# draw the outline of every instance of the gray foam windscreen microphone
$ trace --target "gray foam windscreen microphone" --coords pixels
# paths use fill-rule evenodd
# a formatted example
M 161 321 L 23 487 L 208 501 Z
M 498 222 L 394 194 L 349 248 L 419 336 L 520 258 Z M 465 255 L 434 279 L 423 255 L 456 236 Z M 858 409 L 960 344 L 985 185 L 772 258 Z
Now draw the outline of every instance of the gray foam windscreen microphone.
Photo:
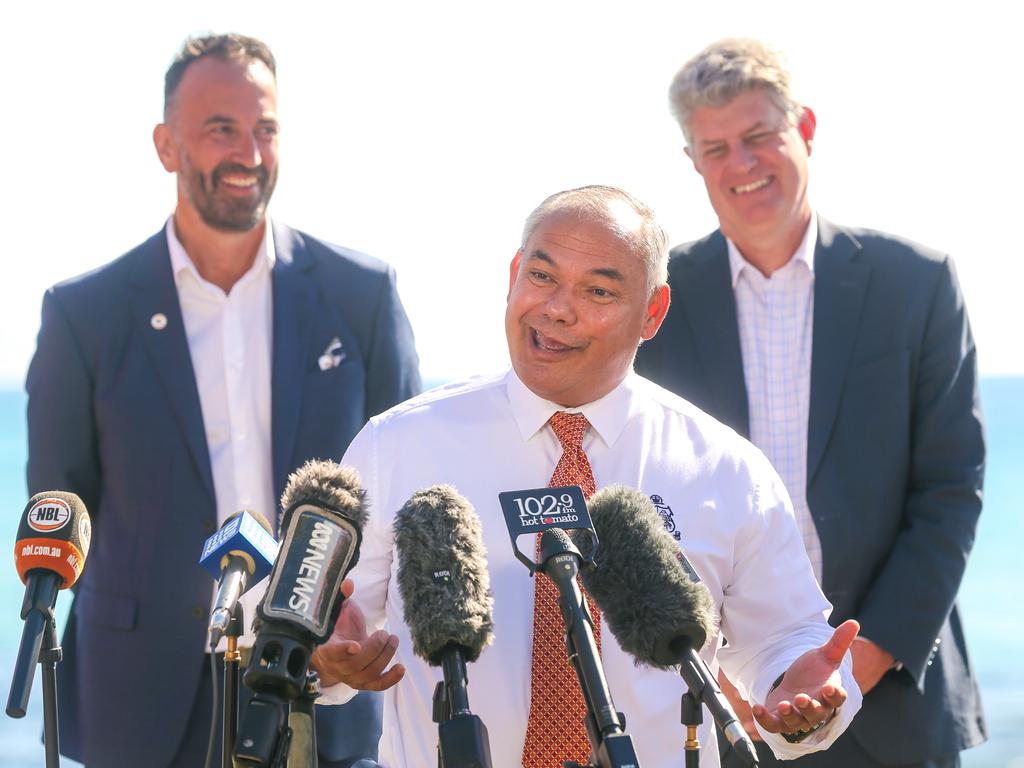
M 695 651 L 701 649 L 716 627 L 716 608 L 705 585 L 694 579 L 683 565 L 685 558 L 649 499 L 640 491 L 622 486 L 610 486 L 595 493 L 588 502 L 588 508 L 600 543 L 596 553 L 596 567 L 581 570 L 583 585 L 598 605 L 609 627 L 623 649 L 640 663 L 659 668 L 670 668 L 680 663 L 680 645 L 685 639 Z M 585 558 L 593 549 L 587 537 L 573 537 Z
M 453 486 L 437 485 L 415 493 L 398 512 L 394 521 L 395 543 L 399 562 L 398 585 L 415 653 L 432 665 L 441 665 L 445 646 L 454 644 L 463 648 L 466 662 L 474 662 L 493 637 L 493 603 L 480 521 L 472 505 Z

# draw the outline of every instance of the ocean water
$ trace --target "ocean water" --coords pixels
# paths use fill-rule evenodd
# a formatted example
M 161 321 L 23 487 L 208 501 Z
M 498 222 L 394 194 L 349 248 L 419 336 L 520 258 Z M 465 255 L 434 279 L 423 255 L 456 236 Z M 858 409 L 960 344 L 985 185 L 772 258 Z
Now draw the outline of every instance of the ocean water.
M 960 602 L 972 657 L 981 685 L 990 731 L 989 742 L 964 754 L 964 768 L 1024 768 L 1024 611 L 1020 610 L 1024 578 L 1024 560 L 1019 551 L 1024 537 L 1024 485 L 1019 481 L 1024 469 L 1024 378 L 988 378 L 981 381 L 989 447 L 984 510 L 960 595 Z M 27 500 L 24 476 L 25 452 L 24 395 L 19 391 L 0 391 L 0 509 L 4 510 L 0 531 L 0 552 L 7 552 L 8 564 L 0 563 L 0 686 L 5 704 L 22 628 L 19 612 L 24 590 L 15 572 L 12 555 L 18 521 Z M 17 721 L 0 714 L 0 768 L 29 768 L 44 765 L 44 752 L 40 741 L 42 688 L 37 673 L 28 717 Z M 69 603 L 63 592 L 58 603 L 58 632 L 63 630 L 62 620 Z

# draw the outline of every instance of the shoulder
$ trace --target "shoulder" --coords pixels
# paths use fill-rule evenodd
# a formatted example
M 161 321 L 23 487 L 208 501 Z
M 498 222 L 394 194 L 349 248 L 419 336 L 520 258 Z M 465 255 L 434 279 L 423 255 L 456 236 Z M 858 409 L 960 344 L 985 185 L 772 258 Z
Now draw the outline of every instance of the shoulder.
M 670 252 L 669 270 L 672 275 L 677 271 L 705 263 L 718 257 L 727 255 L 726 239 L 718 229 L 702 238 L 681 244 L 672 248 Z
M 95 269 L 59 282 L 49 288 L 46 294 L 47 298 L 54 300 L 69 311 L 82 310 L 91 314 L 109 312 L 123 305 L 126 293 L 133 282 L 146 279 L 161 269 L 170 270 L 165 231 L 161 228 L 156 234 L 117 258 Z
M 938 272 L 951 262 L 950 255 L 905 237 L 869 228 L 840 225 L 819 218 L 819 253 L 827 254 L 834 250 L 841 250 L 847 242 L 857 249 L 856 260 L 871 266 L 898 272 L 912 271 L 919 272 Z
M 393 273 L 392 267 L 382 260 L 356 250 L 322 240 L 302 231 L 274 222 L 275 247 L 280 255 L 286 258 L 290 256 L 312 260 L 317 269 L 322 271 L 329 276 L 336 276 L 340 278 L 376 281 L 387 280 Z
M 402 433 L 408 430 L 431 429 L 442 423 L 448 429 L 464 421 L 477 423 L 488 414 L 507 410 L 507 398 L 505 386 L 505 372 L 457 380 L 426 391 L 395 406 L 370 420 L 378 432 Z

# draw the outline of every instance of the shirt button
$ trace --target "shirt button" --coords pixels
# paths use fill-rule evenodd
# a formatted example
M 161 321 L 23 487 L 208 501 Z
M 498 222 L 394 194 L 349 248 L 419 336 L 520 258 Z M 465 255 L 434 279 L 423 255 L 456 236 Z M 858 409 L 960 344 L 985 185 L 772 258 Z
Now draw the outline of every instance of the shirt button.
M 197 605 L 193 605 L 191 609 L 191 616 L 195 619 L 199 620 L 205 618 L 206 611 L 203 606 Z

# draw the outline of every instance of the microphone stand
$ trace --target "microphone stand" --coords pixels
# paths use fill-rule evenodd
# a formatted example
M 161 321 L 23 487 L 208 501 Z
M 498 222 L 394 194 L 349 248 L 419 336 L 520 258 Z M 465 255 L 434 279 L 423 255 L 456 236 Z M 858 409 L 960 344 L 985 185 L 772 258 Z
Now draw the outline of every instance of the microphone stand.
M 222 768 L 232 768 L 234 751 L 238 725 L 239 666 L 242 657 L 237 645 L 238 637 L 243 633 L 244 613 L 242 605 L 238 603 L 233 612 L 225 633 L 227 640 L 227 647 L 224 658 L 224 699 L 222 713 Z
M 699 768 L 700 756 L 700 744 L 697 732 L 699 725 L 703 722 L 701 701 L 689 690 L 681 697 L 681 722 L 686 728 L 686 738 L 684 746 L 685 758 L 685 768 Z
M 438 768 L 488 768 L 492 766 L 487 728 L 479 717 L 470 712 L 468 696 L 468 677 L 465 659 L 462 648 L 451 642 L 442 650 L 442 665 L 444 681 L 436 684 L 433 700 L 433 719 L 438 725 Z
M 587 709 L 585 726 L 591 747 L 591 764 L 586 768 L 641 768 L 630 735 L 624 732 L 624 719 L 615 709 L 599 659 L 593 634 L 593 624 L 576 579 L 582 557 L 566 534 L 559 529 L 549 529 L 541 535 L 541 570 L 554 582 L 559 591 L 559 603 L 566 629 L 566 644 L 568 656 L 576 672 Z M 564 768 L 580 768 L 576 762 L 567 761 Z
M 20 615 L 25 622 L 6 711 L 13 718 L 25 717 L 31 690 L 35 667 L 35 658 L 42 667 L 45 761 L 46 768 L 59 768 L 59 743 L 56 684 L 56 664 L 62 660 L 62 650 L 57 640 L 54 612 L 58 588 L 52 580 L 40 580 L 32 592 L 26 591 Z

